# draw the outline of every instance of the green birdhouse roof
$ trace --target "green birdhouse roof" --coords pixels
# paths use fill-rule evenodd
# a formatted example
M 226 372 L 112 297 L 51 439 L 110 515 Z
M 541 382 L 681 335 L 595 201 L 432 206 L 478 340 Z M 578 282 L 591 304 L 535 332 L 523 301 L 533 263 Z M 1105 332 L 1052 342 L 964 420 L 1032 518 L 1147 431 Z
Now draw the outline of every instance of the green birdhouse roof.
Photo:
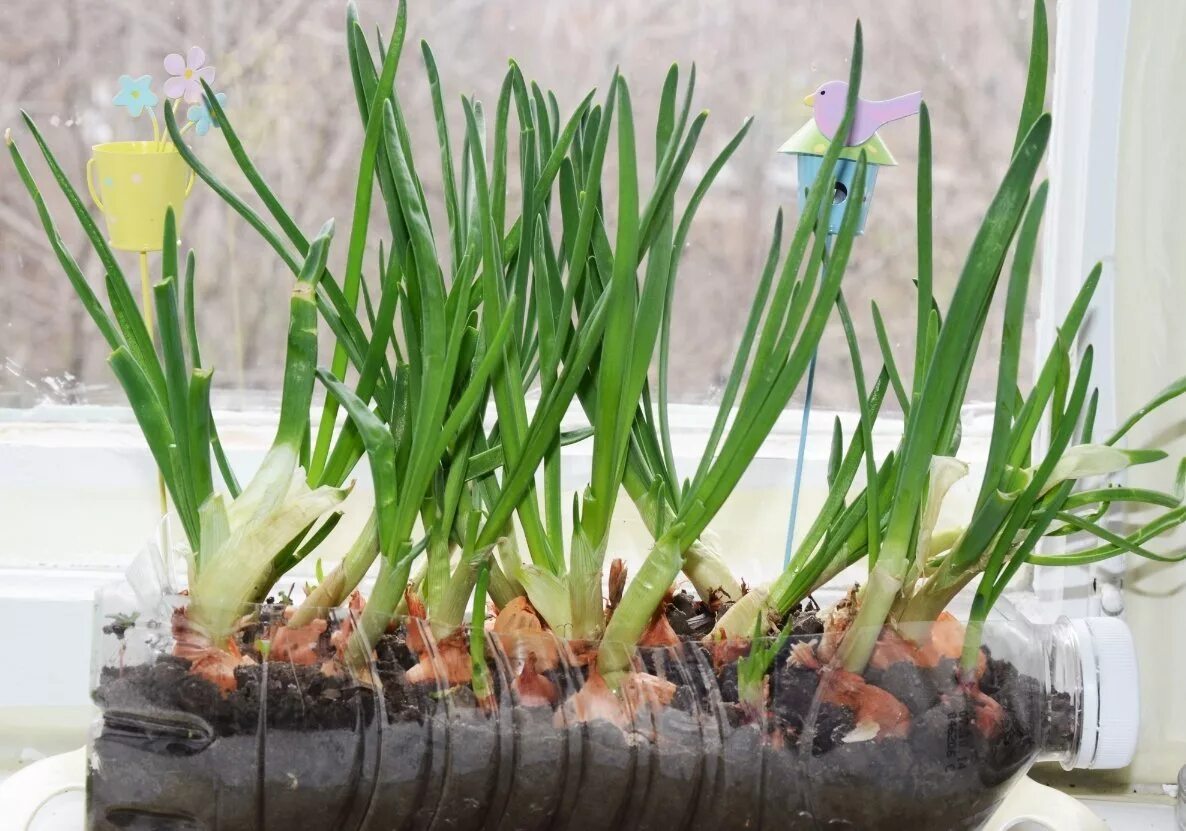
M 779 148 L 778 152 L 787 154 L 824 155 L 830 143 L 819 129 L 813 118 L 795 133 Z M 858 160 L 861 152 L 866 151 L 868 163 L 884 166 L 896 165 L 896 161 L 888 147 L 878 135 L 874 134 L 869 140 L 860 145 L 842 148 L 839 158 Z

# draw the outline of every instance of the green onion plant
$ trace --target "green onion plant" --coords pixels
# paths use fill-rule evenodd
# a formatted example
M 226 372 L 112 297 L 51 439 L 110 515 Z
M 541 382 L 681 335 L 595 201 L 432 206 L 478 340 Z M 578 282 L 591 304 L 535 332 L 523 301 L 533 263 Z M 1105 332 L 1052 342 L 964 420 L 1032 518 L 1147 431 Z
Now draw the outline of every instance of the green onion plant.
M 597 639 L 605 624 L 603 572 L 612 518 L 622 487 L 642 505 L 653 504 L 658 483 L 642 454 L 659 449 L 652 422 L 645 452 L 639 447 L 649 434 L 639 429 L 645 402 L 649 402 L 648 376 L 672 294 L 678 259 L 693 214 L 709 185 L 748 128 L 748 123 L 713 162 L 688 206 L 680 233 L 675 233 L 675 191 L 691 158 L 707 114 L 690 117 L 694 80 L 690 80 L 677 115 L 678 68 L 672 67 L 665 82 L 656 130 L 656 167 L 651 195 L 640 200 L 634 116 L 627 82 L 615 75 L 603 109 L 584 124 L 570 156 L 559 166 L 560 245 L 553 247 L 541 233 L 530 275 L 534 315 L 530 321 L 534 376 L 539 378 L 541 401 L 549 401 L 556 387 L 558 370 L 572 368 L 564 353 L 605 310 L 604 333 L 585 367 L 572 374 L 574 389 L 588 414 L 593 436 L 590 482 L 573 503 L 570 549 L 565 557 L 558 442 L 553 438 L 544 464 L 542 490 L 531 492 L 518 508 L 531 563 L 504 559 L 504 570 L 522 585 L 527 596 L 553 630 L 578 639 Z M 617 225 L 613 241 L 605 224 L 599 182 L 615 109 L 617 114 L 618 186 Z M 721 563 L 714 583 L 737 593 L 736 582 Z M 530 110 L 520 100 L 521 144 L 531 133 Z M 525 391 L 520 386 L 504 397 L 519 402 Z M 499 427 L 507 423 L 508 406 L 499 410 Z M 647 514 L 653 529 L 656 513 Z
M 598 661 L 601 672 L 610 680 L 628 668 L 631 653 L 663 597 L 684 565 L 683 553 L 699 538 L 741 479 L 803 377 L 835 303 L 853 245 L 866 185 L 867 163 L 862 156 L 857 167 L 850 199 L 838 232 L 829 252 L 825 216 L 830 188 L 813 188 L 784 257 L 782 251 L 782 216 L 776 220 L 771 246 L 712 432 L 695 474 L 677 488 L 657 489 L 660 499 L 670 499 L 673 515 L 635 577 L 630 582 L 606 630 Z M 818 180 L 830 181 L 855 111 L 864 51 L 859 23 L 855 31 L 846 114 L 823 158 Z M 670 440 L 665 427 L 662 433 L 670 470 Z M 660 410 L 666 407 L 666 395 L 660 397 Z
M 323 276 L 334 225 L 327 222 L 294 266 L 296 278 L 290 301 L 288 340 L 279 423 L 274 441 L 256 475 L 241 490 L 217 437 L 210 401 L 212 370 L 202 364 L 194 313 L 195 254 L 190 250 L 181 271 L 175 222 L 171 209 L 165 216 L 161 263 L 162 278 L 153 288 L 157 337 L 150 335 L 145 311 L 137 307 L 119 262 L 32 119 L 25 115 L 25 123 L 105 270 L 106 307 L 63 242 L 37 184 L 10 132 L 5 139 L 19 176 L 33 200 L 52 248 L 79 298 L 112 350 L 108 362 L 125 393 L 159 471 L 190 549 L 188 618 L 213 645 L 224 646 L 246 604 L 262 602 L 277 577 L 308 554 L 340 515 L 333 512 L 349 491 L 334 486 L 309 487 L 299 469 L 300 451 L 308 432 L 317 344 L 316 310 L 312 298 Z M 224 477 L 226 492 L 214 488 L 212 456 Z
M 932 253 L 931 126 L 925 103 L 920 118 L 918 193 L 918 298 L 912 384 L 903 381 L 876 304 L 871 310 L 883 367 L 868 394 L 851 316 L 841 295 L 837 304 L 853 363 L 861 421 L 846 449 L 837 423 L 829 472 L 830 491 L 821 512 L 767 596 L 748 609 L 739 604 L 721 623 L 719 636 L 761 631 L 763 613 L 780 620 L 814 589 L 863 558 L 870 572 L 838 657 L 846 669 L 859 673 L 871 656 L 884 626 L 933 622 L 962 589 L 978 577 L 961 664 L 967 673 L 976 667 L 983 621 L 1021 566 L 1084 564 L 1127 553 L 1158 560 L 1174 559 L 1154 553 L 1143 544 L 1186 520 L 1181 494 L 1117 486 L 1073 490 L 1080 479 L 1110 475 L 1166 456 L 1158 450 L 1123 450 L 1116 445 L 1143 416 L 1186 392 L 1186 378 L 1174 382 L 1101 443 L 1093 440 L 1097 393 L 1092 388 L 1092 347 L 1077 348 L 1077 338 L 1102 271 L 1098 264 L 1084 281 L 1028 394 L 1019 387 L 1019 371 L 1025 304 L 1048 187 L 1034 182 L 1050 134 L 1050 115 L 1042 114 L 1047 68 L 1047 28 L 1044 4 L 1037 0 L 1027 85 L 1012 160 L 977 234 L 945 314 L 940 315 L 933 296 Z M 975 356 L 1002 274 L 1007 278 L 991 436 L 986 467 L 967 527 L 937 532 L 940 509 L 953 484 L 968 474 L 969 466 L 958 460 L 963 409 Z M 871 427 L 890 388 L 903 409 L 904 431 L 897 448 L 879 463 L 872 451 Z M 1114 533 L 1103 522 L 1109 509 L 1122 504 L 1162 507 L 1165 511 L 1129 534 Z M 1082 531 L 1099 539 L 1097 547 L 1060 554 L 1035 554 L 1042 538 L 1064 536 Z M 777 649 L 757 652 L 746 669 L 752 683 Z M 854 477 L 863 465 L 865 483 L 850 501 Z
M 1037 0 L 1027 85 L 1010 165 L 985 215 L 945 311 L 933 296 L 931 121 L 925 104 L 920 114 L 917 229 L 916 327 L 911 361 L 895 355 L 875 303 L 876 363 L 862 357 L 842 283 L 856 235 L 869 169 L 861 156 L 838 234 L 827 234 L 830 188 L 814 187 L 785 245 L 781 212 L 705 449 L 694 471 L 677 471 L 670 426 L 668 382 L 676 278 L 698 209 L 750 128 L 748 120 L 711 160 L 681 209 L 677 200 L 708 114 L 693 114 L 694 68 L 681 89 L 678 66 L 665 77 L 655 124 L 655 164 L 649 190 L 641 184 L 635 115 L 628 84 L 618 73 L 563 115 L 557 97 L 510 62 L 491 119 L 479 101 L 461 98 L 462 133 L 452 134 L 434 53 L 421 44 L 436 133 L 446 228 L 435 228 L 395 82 L 406 45 L 407 9 L 401 0 L 390 35 L 369 41 L 351 4 L 345 22 L 354 93 L 364 131 L 343 272 L 327 268 L 332 222 L 310 238 L 274 193 L 209 86 L 204 99 L 253 195 L 238 195 L 185 144 L 171 108 L 164 119 L 177 151 L 201 179 L 255 230 L 294 276 L 282 401 L 276 437 L 257 474 L 241 488 L 222 449 L 210 406 L 211 369 L 202 363 L 194 312 L 195 255 L 179 263 L 174 216 L 166 217 L 160 281 L 153 290 L 156 336 L 132 297 L 120 264 L 30 118 L 27 126 L 104 268 L 104 301 L 67 249 L 11 133 L 5 140 L 63 270 L 111 349 L 110 361 L 151 450 L 191 552 L 188 615 L 220 649 L 234 631 L 243 605 L 262 601 L 282 575 L 317 552 L 339 521 L 350 477 L 365 456 L 374 488 L 374 507 L 340 563 L 319 577 L 287 624 L 298 629 L 346 601 L 378 562 L 376 582 L 347 646 L 346 659 L 364 667 L 378 638 L 400 614 L 424 615 L 439 643 L 467 649 L 468 677 L 481 702 L 490 694 L 483 619 L 488 596 L 500 608 L 524 597 L 550 631 L 597 645 L 596 670 L 613 688 L 632 667 L 633 653 L 681 571 L 720 617 L 709 639 L 765 636 L 813 591 L 863 559 L 869 571 L 837 659 L 850 672 L 864 669 L 885 626 L 934 622 L 960 591 L 976 583 L 962 666 L 974 668 L 984 619 L 1023 564 L 1083 564 L 1126 553 L 1162 560 L 1145 543 L 1186 520 L 1181 477 L 1176 492 L 1076 483 L 1164 457 L 1119 446 L 1138 420 L 1186 391 L 1186 378 L 1175 382 L 1103 440 L 1097 438 L 1091 349 L 1077 344 L 1101 270 L 1088 274 L 1028 392 L 1019 378 L 1024 310 L 1048 190 L 1038 175 L 1052 126 L 1044 105 L 1048 38 L 1044 2 Z M 834 424 L 825 502 L 782 573 L 766 588 L 747 591 L 704 534 L 749 467 L 803 378 L 833 311 L 842 323 L 854 375 L 859 420 L 849 436 Z M 958 459 L 964 406 L 974 359 L 1003 275 L 1006 291 L 987 467 L 966 527 L 937 529 L 943 500 L 970 468 Z M 629 496 L 655 543 L 608 613 L 602 575 L 621 492 Z M 854 38 L 846 115 L 823 157 L 819 181 L 831 180 L 855 113 L 864 54 L 859 23 Z M 561 477 L 562 448 L 591 438 L 591 473 L 566 522 Z M 777 640 L 757 643 L 738 669 L 743 696 L 752 700 L 790 629 L 789 621 Z M 903 433 L 892 453 L 875 454 L 873 429 L 890 394 L 903 412 Z M 1133 532 L 1112 531 L 1107 514 L 1119 504 L 1163 509 Z M 1092 548 L 1039 554 L 1039 542 L 1082 532 L 1100 541 Z M 318 320 L 334 335 L 330 360 L 318 369 Z M 610 150 L 616 154 L 616 205 L 602 192 Z M 578 404 L 589 427 L 565 432 L 561 424 Z M 317 378 L 327 392 L 318 420 L 310 418 Z M 468 645 L 459 632 L 472 615 Z M 371 222 L 376 201 L 385 221 Z

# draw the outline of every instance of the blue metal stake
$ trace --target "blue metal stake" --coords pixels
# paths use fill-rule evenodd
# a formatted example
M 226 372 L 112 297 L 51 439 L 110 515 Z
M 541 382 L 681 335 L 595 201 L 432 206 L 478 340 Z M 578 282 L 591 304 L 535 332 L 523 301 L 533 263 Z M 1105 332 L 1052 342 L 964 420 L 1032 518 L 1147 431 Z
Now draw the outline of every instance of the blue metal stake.
M 813 353 L 808 369 L 807 384 L 801 421 L 796 464 L 793 483 L 790 514 L 789 515 L 784 558 L 784 569 L 789 566 L 794 546 L 794 533 L 797 521 L 797 516 L 805 459 L 808 429 L 813 397 L 814 379 L 818 355 L 818 349 Z M 825 249 L 826 253 L 830 258 L 833 236 L 830 232 L 825 239 Z
M 881 166 L 896 164 L 893 156 L 874 130 L 860 135 L 846 147 L 833 170 L 834 197 L 828 206 L 821 206 L 820 221 L 826 221 L 828 230 L 825 239 L 826 255 L 830 258 L 834 236 L 838 231 L 849 208 L 847 197 L 854 185 L 859 155 L 863 150 L 867 155 L 865 189 L 854 234 L 862 235 L 871 204 L 878 171 Z M 819 102 L 814 94 L 804 101 L 813 107 L 813 118 L 793 135 L 778 151 L 796 157 L 798 174 L 797 197 L 800 212 L 804 211 L 809 200 L 810 188 L 816 184 L 824 159 L 824 152 L 830 138 L 821 132 L 817 117 L 821 112 L 822 97 L 831 85 L 826 84 L 818 88 Z M 789 566 L 793 554 L 794 538 L 806 451 L 806 445 L 818 352 L 812 356 L 808 371 L 806 394 L 803 408 L 786 541 L 784 569 Z M 868 109 L 886 107 L 875 119 L 877 126 L 918 113 L 922 99 L 922 93 L 913 93 L 885 102 L 872 102 L 860 99 L 857 109 L 866 108 L 866 115 L 872 116 Z M 839 101 L 834 94 L 827 102 L 829 106 Z M 824 115 L 830 117 L 834 112 L 825 107 Z
M 802 415 L 795 472 L 794 477 L 790 512 L 788 524 L 784 562 L 784 570 L 789 564 L 792 556 L 794 537 L 805 457 L 808 427 L 812 402 L 814 380 L 818 351 L 813 354 L 809 365 L 805 398 Z

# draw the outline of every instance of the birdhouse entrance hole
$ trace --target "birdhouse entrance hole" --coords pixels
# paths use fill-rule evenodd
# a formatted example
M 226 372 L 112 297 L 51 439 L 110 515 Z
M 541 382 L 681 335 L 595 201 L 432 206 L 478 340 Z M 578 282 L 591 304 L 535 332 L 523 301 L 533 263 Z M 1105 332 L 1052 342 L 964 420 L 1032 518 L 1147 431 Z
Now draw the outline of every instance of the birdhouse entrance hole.
M 836 181 L 834 185 L 833 205 L 839 205 L 846 201 L 848 194 L 847 186 L 842 182 Z M 804 199 L 809 195 L 810 188 L 803 188 Z

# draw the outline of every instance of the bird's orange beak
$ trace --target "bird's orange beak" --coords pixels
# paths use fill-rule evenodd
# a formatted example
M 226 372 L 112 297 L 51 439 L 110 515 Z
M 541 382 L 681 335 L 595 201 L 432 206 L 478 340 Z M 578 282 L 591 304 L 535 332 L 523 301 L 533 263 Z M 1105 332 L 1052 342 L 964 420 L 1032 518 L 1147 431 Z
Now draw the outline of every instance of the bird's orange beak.
M 803 103 L 809 107 L 813 107 L 814 103 L 814 94 L 809 94 L 803 98 Z

